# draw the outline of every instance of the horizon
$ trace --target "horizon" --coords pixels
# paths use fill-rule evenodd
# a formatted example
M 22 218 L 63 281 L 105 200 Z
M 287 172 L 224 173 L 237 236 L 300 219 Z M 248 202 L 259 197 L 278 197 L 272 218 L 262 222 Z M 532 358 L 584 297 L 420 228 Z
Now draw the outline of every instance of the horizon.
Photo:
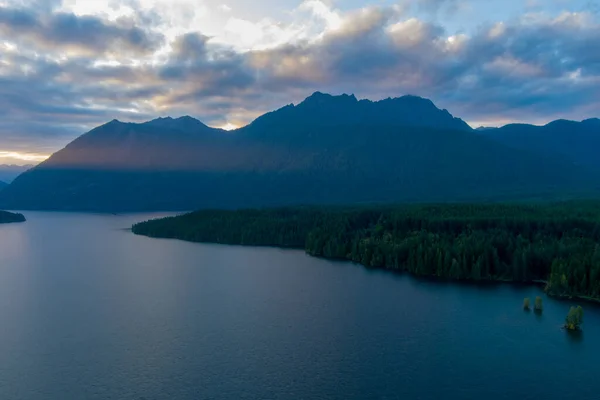
M 250 6 L 243 1 L 143 0 L 107 3 L 90 0 L 0 0 L 0 96 L 3 113 L 0 122 L 0 164 L 27 164 L 40 161 L 85 132 L 111 119 L 140 122 L 167 115 L 191 115 L 209 126 L 231 130 L 246 125 L 260 115 L 291 103 L 297 104 L 311 92 L 355 93 L 357 97 L 375 100 L 411 93 L 433 100 L 436 106 L 467 122 L 472 127 L 497 127 L 512 123 L 545 124 L 558 119 L 581 120 L 600 117 L 600 66 L 593 50 L 600 46 L 600 7 L 589 0 L 492 0 L 484 2 L 476 0 L 349 0 L 262 0 Z

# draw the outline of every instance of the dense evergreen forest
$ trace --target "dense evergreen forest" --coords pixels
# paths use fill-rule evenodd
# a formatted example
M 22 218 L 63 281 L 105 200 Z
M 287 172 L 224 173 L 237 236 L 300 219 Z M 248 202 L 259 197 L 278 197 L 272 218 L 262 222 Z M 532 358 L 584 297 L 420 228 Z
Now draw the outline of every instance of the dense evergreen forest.
M 349 260 L 369 267 L 411 272 L 416 275 L 456 280 L 488 281 L 497 280 L 525 282 L 546 281 L 548 293 L 555 295 L 600 298 L 600 201 L 547 204 L 515 204 L 388 206 L 374 206 L 339 208 L 313 207 L 231 211 L 203 210 L 184 215 L 140 223 L 133 226 L 133 233 L 154 237 L 183 239 L 189 241 L 260 246 L 303 248 L 311 255 L 327 258 Z
M 17 213 L 12 213 L 4 211 L 0 211 L 0 224 L 3 223 L 23 222 L 25 221 L 25 217 L 21 214 Z

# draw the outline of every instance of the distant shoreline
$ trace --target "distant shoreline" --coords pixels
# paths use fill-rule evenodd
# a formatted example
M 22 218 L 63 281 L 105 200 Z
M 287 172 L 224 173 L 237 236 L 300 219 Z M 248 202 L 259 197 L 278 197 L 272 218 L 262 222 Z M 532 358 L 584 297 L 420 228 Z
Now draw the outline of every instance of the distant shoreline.
M 26 220 L 25 216 L 23 214 L 19 213 L 14 213 L 6 211 L 0 211 L 0 224 L 25 222 Z
M 483 286 L 487 285 L 502 284 L 533 286 L 542 286 L 545 294 L 552 298 L 563 301 L 576 300 L 600 306 L 600 298 L 596 298 L 587 296 L 567 295 L 554 294 L 544 290 L 547 284 L 546 280 L 517 281 L 504 278 L 490 279 L 476 281 L 468 279 L 457 280 L 434 276 L 419 275 L 404 271 L 398 271 L 393 269 L 382 267 L 373 268 L 344 259 L 323 257 L 310 254 L 304 249 L 300 247 L 281 246 L 271 245 L 255 245 L 233 244 L 205 241 L 195 241 L 170 237 L 153 236 L 134 232 L 133 228 L 124 228 L 128 231 L 136 235 L 159 240 L 176 240 L 191 243 L 253 248 L 260 248 L 286 250 L 301 251 L 305 254 L 311 257 L 328 261 L 353 264 L 368 270 L 376 270 L 388 273 L 403 275 L 408 275 L 415 279 L 425 281 L 431 281 L 441 283 L 463 284 L 468 285 Z
M 196 242 L 304 250 L 309 255 L 330 260 L 350 261 L 368 268 L 410 273 L 415 276 L 457 282 L 505 282 L 543 285 L 547 295 L 559 298 L 600 303 L 600 202 L 521 204 L 449 204 L 283 208 L 275 209 L 219 210 L 203 210 L 183 215 L 138 223 L 131 228 L 133 233 L 156 238 L 169 238 Z

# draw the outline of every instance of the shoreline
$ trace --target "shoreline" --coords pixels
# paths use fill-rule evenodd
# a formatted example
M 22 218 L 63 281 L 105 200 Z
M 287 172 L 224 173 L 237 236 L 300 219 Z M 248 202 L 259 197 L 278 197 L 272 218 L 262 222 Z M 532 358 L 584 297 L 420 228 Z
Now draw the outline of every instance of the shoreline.
M 22 223 L 28 221 L 22 213 L 18 213 L 2 210 L 0 210 L 0 224 L 5 224 Z
M 391 268 L 381 267 L 372 267 L 349 260 L 345 258 L 332 258 L 310 254 L 305 248 L 294 246 L 260 245 L 248 245 L 236 243 L 223 243 L 207 241 L 198 241 L 181 239 L 174 237 L 169 237 L 153 236 L 134 232 L 134 229 L 129 230 L 135 235 L 142 236 L 154 239 L 165 239 L 176 240 L 193 243 L 246 247 L 269 248 L 284 250 L 291 250 L 302 251 L 308 256 L 329 261 L 344 262 L 356 265 L 369 270 L 378 270 L 398 274 L 407 274 L 417 279 L 424 280 L 430 280 L 442 283 L 455 283 L 472 285 L 499 284 L 503 283 L 515 285 L 542 286 L 547 285 L 548 281 L 546 280 L 517 281 L 505 278 L 475 280 L 471 279 L 452 279 L 440 277 L 433 275 L 418 275 L 405 270 L 396 270 Z M 563 301 L 569 301 L 577 300 L 600 307 L 600 298 L 596 298 L 587 296 L 567 295 L 553 294 L 546 291 L 545 287 L 542 288 L 543 292 L 549 297 Z

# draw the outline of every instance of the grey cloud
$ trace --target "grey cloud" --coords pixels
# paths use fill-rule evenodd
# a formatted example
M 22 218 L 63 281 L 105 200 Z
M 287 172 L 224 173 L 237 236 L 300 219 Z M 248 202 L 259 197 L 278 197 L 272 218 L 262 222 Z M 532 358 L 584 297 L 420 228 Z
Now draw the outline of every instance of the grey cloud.
M 324 37 L 322 41 L 312 45 L 288 46 L 260 53 L 263 80 L 275 79 L 281 91 L 290 83 L 295 86 L 300 83 L 298 71 L 309 70 L 305 75 L 305 83 L 310 84 L 311 80 L 326 86 L 339 82 L 345 82 L 348 88 L 362 93 L 368 87 L 380 89 L 384 87 L 395 90 L 411 88 L 405 86 L 411 82 L 416 82 L 415 77 L 424 77 L 431 80 L 442 74 L 444 65 L 452 60 L 440 47 L 437 42 L 443 30 L 437 26 L 416 21 L 405 21 L 395 26 L 397 30 L 391 32 L 385 19 L 375 20 L 376 24 L 370 25 L 359 35 L 352 29 L 342 29 Z M 287 66 L 288 72 L 281 65 Z
M 124 74 L 123 80 L 111 85 L 104 84 L 93 77 L 97 77 L 97 70 L 82 62 L 71 62 L 62 64 L 42 59 L 31 59 L 23 56 L 11 57 L 13 63 L 32 66 L 31 72 L 26 74 L 16 72 L 7 77 L 0 75 L 0 148 L 8 150 L 28 150 L 34 152 L 53 151 L 94 126 L 115 118 L 116 112 L 119 117 L 131 120 L 145 120 L 151 118 L 152 113 L 135 113 L 117 110 L 131 108 L 131 103 L 147 97 L 157 95 L 162 88 L 147 86 L 140 88 L 123 85 L 129 74 Z M 65 75 L 72 75 L 81 79 L 64 80 Z
M 80 51 L 95 54 L 105 52 L 126 51 L 140 54 L 150 52 L 154 50 L 163 43 L 162 35 L 133 25 L 131 21 L 124 19 L 114 22 L 105 21 L 97 17 L 91 16 L 79 16 L 68 13 L 38 13 L 32 9 L 20 9 L 4 7 L 0 7 L 0 34 L 10 41 L 22 42 L 26 39 L 35 46 L 46 48 L 52 51 L 58 48 L 74 48 Z
M 185 61 L 203 60 L 206 59 L 208 53 L 207 48 L 207 44 L 210 39 L 209 37 L 198 33 L 189 33 L 181 36 L 172 44 L 173 51 L 172 55 L 172 59 L 180 62 Z
M 185 81 L 185 92 L 175 92 L 170 101 L 175 102 L 189 101 L 206 96 L 212 96 L 232 94 L 250 87 L 255 81 L 253 72 L 247 63 L 246 57 L 231 50 L 216 45 L 210 48 L 209 37 L 194 33 L 181 36 L 172 44 L 173 52 L 167 63 L 159 68 L 157 72 L 159 78 L 166 81 Z
M 31 12 L 32 11 L 21 9 L 13 9 L 5 7 L 0 7 L 0 29 L 4 26 L 4 30 L 10 32 L 12 31 L 17 32 L 21 32 L 35 27 L 37 23 L 36 15 Z

